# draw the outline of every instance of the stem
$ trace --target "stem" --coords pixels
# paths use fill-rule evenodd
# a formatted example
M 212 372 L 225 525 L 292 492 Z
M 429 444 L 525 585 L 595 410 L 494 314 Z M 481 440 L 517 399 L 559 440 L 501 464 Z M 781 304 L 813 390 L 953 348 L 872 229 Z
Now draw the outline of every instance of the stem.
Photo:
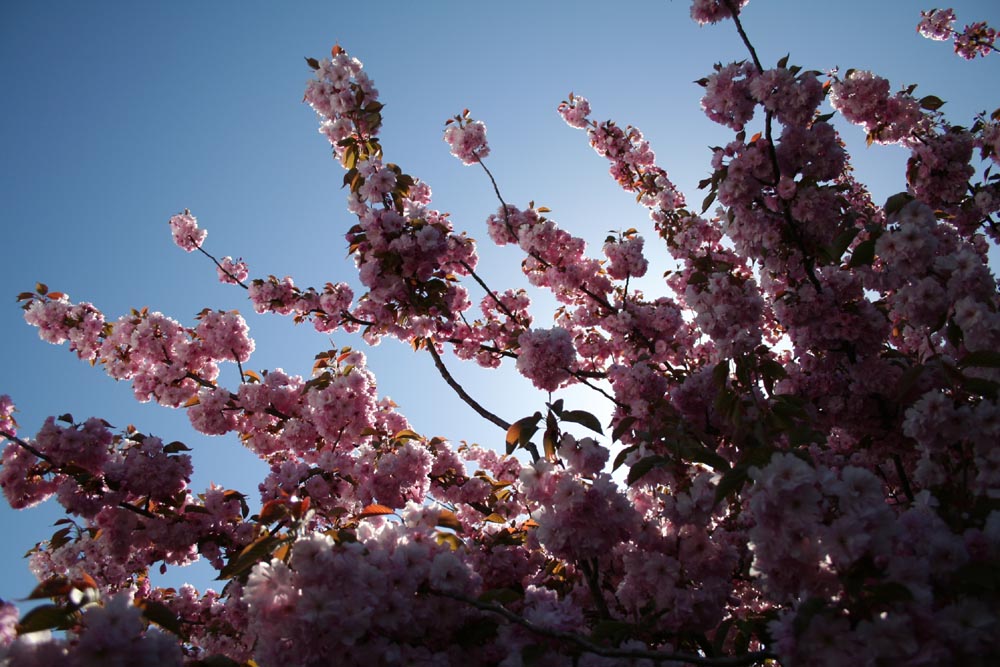
M 580 382 L 591 389 L 598 392 L 613 403 L 619 408 L 626 409 L 628 406 L 616 400 L 614 396 L 610 394 L 601 388 L 587 381 L 586 377 L 590 375 L 588 372 L 578 371 L 571 374 Z M 606 374 L 601 374 L 601 377 L 606 377 Z
M 583 572 L 595 604 L 602 619 L 609 620 L 612 618 L 605 599 L 600 588 L 599 575 L 596 559 L 594 559 L 592 565 L 587 561 L 581 561 L 580 565 Z
M 490 171 L 483 161 L 477 157 L 477 161 L 484 170 L 490 180 L 496 195 L 501 204 L 503 210 L 505 223 L 508 231 L 515 240 L 518 240 L 518 236 L 510 224 L 508 208 L 499 190 L 498 184 Z M 576 287 L 584 294 L 592 299 L 610 313 L 615 314 L 619 312 L 607 299 L 596 294 L 582 286 Z M 637 336 L 647 347 L 652 348 L 652 344 L 645 335 L 633 327 L 633 331 Z M 553 266 L 533 252 L 528 251 L 528 254 L 547 268 Z
M 901 457 L 897 454 L 893 454 L 892 457 L 896 473 L 899 478 L 904 493 L 911 504 L 914 499 L 914 495 L 903 467 Z
M 128 510 L 145 517 L 153 519 L 158 518 L 157 516 L 145 509 L 124 501 L 118 502 L 118 507 Z
M 197 248 L 200 252 L 206 256 L 217 266 L 219 270 L 226 274 L 230 278 L 238 285 L 248 290 L 248 285 L 239 280 L 231 273 L 225 269 L 215 257 L 206 251 L 199 245 Z
M 496 195 L 501 204 L 504 214 L 505 223 L 508 231 L 515 240 L 518 240 L 518 235 L 510 224 L 509 217 L 508 207 L 501 195 L 495 179 L 490 171 L 477 155 L 477 161 L 484 170 L 489 178 L 493 186 Z M 617 313 L 617 311 L 606 299 L 595 294 L 584 287 L 576 287 L 584 294 L 595 300 L 598 304 L 602 306 L 612 313 Z M 534 259 L 542 264 L 545 268 L 552 268 L 551 264 L 535 253 L 530 251 L 525 251 Z
M 806 250 L 803 238 L 794 219 L 792 218 L 788 203 L 782 200 L 781 205 L 784 218 L 792 234 L 793 240 L 803 256 L 803 264 L 808 278 L 819 293 L 823 292 L 822 286 L 815 274 L 812 259 Z M 756 51 L 744 29 L 739 18 L 739 11 L 732 0 L 724 0 L 725 5 L 731 12 L 733 21 L 742 40 L 749 52 L 758 73 L 763 73 L 764 69 Z M 765 114 L 765 137 L 768 143 L 768 149 L 776 186 L 780 180 L 781 174 L 776 152 L 772 129 L 773 113 L 768 110 Z
M 234 359 L 238 367 L 240 378 L 241 383 L 246 382 L 246 377 L 244 373 L 242 365 L 235 351 L 232 351 L 234 355 Z
M 454 378 L 446 368 L 432 341 L 427 341 L 427 348 L 434 360 L 435 365 L 442 376 L 447 383 L 458 395 L 465 402 L 482 417 L 495 424 L 506 431 L 510 428 L 510 424 L 485 408 L 469 395 L 464 389 Z
M 347 321 L 360 325 L 367 326 L 374 326 L 375 322 L 360 319 L 355 316 L 349 312 L 344 309 L 341 313 L 342 318 Z
M 39 459 L 54 467 L 57 467 L 53 460 L 48 456 L 15 435 L 6 431 L 0 431 L 0 435 L 10 440 L 19 446 L 28 451 Z M 145 517 L 150 518 L 157 518 L 157 516 L 147 510 L 127 502 L 122 501 L 118 503 L 118 507 L 128 510 Z
M 745 31 L 739 18 L 739 10 L 734 4 L 732 0 L 724 0 L 724 3 L 731 13 L 738 32 L 744 44 L 747 48 L 756 67 L 759 72 L 763 72 L 762 64 L 756 52 Z
M 474 279 L 487 293 L 497 305 L 501 311 L 505 313 L 510 319 L 520 326 L 524 326 L 519 318 L 512 313 L 502 302 L 493 290 L 479 277 L 468 263 L 463 260 L 460 263 L 463 268 L 465 268 Z

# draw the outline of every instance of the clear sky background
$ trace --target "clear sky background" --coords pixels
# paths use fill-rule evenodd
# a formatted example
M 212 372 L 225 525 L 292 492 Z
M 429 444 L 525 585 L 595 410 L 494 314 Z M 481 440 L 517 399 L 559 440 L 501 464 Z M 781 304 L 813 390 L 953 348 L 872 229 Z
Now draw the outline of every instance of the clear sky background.
M 254 495 L 266 468 L 232 438 L 209 438 L 193 433 L 183 412 L 135 403 L 129 384 L 116 383 L 63 349 L 44 344 L 23 321 L 14 297 L 39 281 L 99 307 L 112 320 L 134 307 L 150 306 L 190 326 L 202 307 L 242 310 L 258 346 L 247 367 L 308 374 L 316 351 L 362 342 L 340 333 L 327 337 L 285 318 L 255 316 L 241 289 L 218 284 L 210 262 L 173 246 L 166 221 L 170 215 L 189 207 L 209 233 L 205 248 L 216 255 L 243 256 L 254 276 L 291 275 L 300 286 L 357 280 L 342 235 L 354 222 L 345 209 L 342 174 L 301 95 L 310 72 L 302 57 L 326 55 L 335 41 L 364 62 L 383 99 L 385 157 L 432 186 L 435 205 L 481 242 L 481 272 L 496 289 L 524 285 L 517 251 L 490 247 L 483 220 L 498 207 L 486 175 L 453 159 L 441 139 L 444 120 L 467 107 L 489 127 L 490 165 L 508 203 L 547 205 L 558 223 L 588 240 L 595 255 L 608 230 L 635 227 L 644 232 L 651 255 L 661 251 L 644 210 L 614 184 L 582 132 L 566 127 L 554 110 L 570 91 L 589 96 L 596 117 L 642 128 L 663 166 L 692 202 L 702 201 L 695 184 L 709 173 L 707 147 L 728 141 L 732 133 L 710 122 L 698 107 L 702 89 L 691 82 L 711 73 L 711 64 L 747 58 L 731 22 L 700 28 L 690 20 L 688 0 L 653 0 L 629 3 L 507 1 L 500 3 L 442 2 L 45 2 L 5 0 L 0 4 L 0 84 L 4 93 L 0 130 L 0 223 L 3 234 L 0 296 L 0 392 L 13 396 L 23 436 L 33 435 L 47 415 L 100 416 L 121 428 L 133 422 L 141 431 L 187 442 L 195 451 L 195 492 L 213 482 Z M 954 56 L 949 45 L 920 38 L 914 28 L 926 3 L 909 0 L 817 2 L 753 0 L 744 12 L 745 26 L 766 65 L 790 52 L 792 63 L 816 70 L 864 68 L 888 77 L 895 88 L 919 82 L 918 94 L 937 94 L 955 123 L 970 123 L 974 112 L 999 106 L 1000 54 L 969 63 Z M 367 352 L 382 393 L 393 397 L 419 433 L 501 446 L 504 435 L 455 398 L 427 357 L 389 340 Z M 59 507 L 52 502 L 20 513 L 0 505 L 0 598 L 21 599 L 35 584 L 21 554 L 52 533 Z M 500 374 L 462 365 L 448 353 L 446 360 L 469 392 L 510 422 L 543 407 L 544 396 L 508 368 Z M 880 201 L 905 188 L 901 148 L 865 148 L 861 130 L 842 127 L 860 177 Z M 1000 26 L 1000 4 L 994 0 L 954 2 L 960 24 L 983 19 Z M 568 406 L 609 414 L 595 393 L 563 391 Z M 171 571 L 162 582 L 209 584 L 207 567 Z M 552 302 L 543 298 L 534 313 L 537 326 L 549 326 Z M 220 381 L 235 387 L 238 371 L 225 364 Z M 648 295 L 661 292 L 653 270 L 643 286 Z

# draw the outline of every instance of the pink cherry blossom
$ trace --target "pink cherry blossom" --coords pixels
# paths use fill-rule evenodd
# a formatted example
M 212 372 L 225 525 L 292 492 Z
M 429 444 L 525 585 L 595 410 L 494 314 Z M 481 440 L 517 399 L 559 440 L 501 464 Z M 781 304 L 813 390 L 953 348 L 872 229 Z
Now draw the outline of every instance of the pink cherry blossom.
M 921 11 L 921 20 L 917 27 L 918 32 L 925 37 L 939 41 L 944 41 L 950 39 L 954 31 L 953 26 L 956 17 L 952 9 L 935 9 L 928 11 Z
M 484 123 L 464 117 L 459 116 L 455 122 L 447 126 L 444 133 L 444 139 L 449 145 L 452 154 L 466 165 L 471 165 L 488 156 L 490 151 L 486 141 L 486 128 Z
M 176 244 L 187 252 L 191 252 L 201 247 L 207 235 L 207 231 L 198 227 L 196 218 L 187 211 L 183 213 L 175 215 L 170 218 L 169 223 L 175 244 Z

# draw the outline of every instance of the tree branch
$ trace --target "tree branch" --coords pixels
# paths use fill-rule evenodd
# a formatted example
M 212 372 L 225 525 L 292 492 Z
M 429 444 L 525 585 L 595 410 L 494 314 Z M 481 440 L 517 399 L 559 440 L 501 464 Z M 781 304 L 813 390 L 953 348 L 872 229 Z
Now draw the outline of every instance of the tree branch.
M 513 314 L 500 299 L 497 295 L 476 273 L 468 263 L 463 260 L 461 264 L 469 273 L 474 279 L 487 293 L 496 304 L 501 311 L 517 324 L 521 326 L 525 326 L 518 317 Z
M 199 251 L 210 259 L 218 268 L 218 269 L 224 273 L 238 285 L 248 290 L 250 287 L 235 277 L 232 273 L 225 269 L 215 257 L 206 251 L 199 245 L 196 246 Z
M 429 590 L 430 594 L 448 598 L 467 604 L 480 610 L 498 615 L 539 635 L 573 644 L 586 652 L 608 658 L 641 659 L 651 660 L 658 663 L 672 661 L 707 667 L 739 667 L 753 665 L 767 660 L 777 658 L 775 654 L 765 651 L 752 652 L 742 655 L 713 658 L 694 654 L 636 649 L 624 649 L 599 645 L 582 636 L 573 633 L 547 628 L 530 621 L 498 604 L 484 602 L 453 593 Z
M 447 369 L 436 349 L 433 341 L 427 340 L 427 347 L 439 372 L 447 383 L 458 395 L 465 402 L 482 417 L 495 424 L 506 431 L 510 428 L 510 424 L 485 408 L 471 397 L 457 381 L 453 377 Z
M 815 274 L 812 258 L 806 250 L 804 240 L 796 222 L 792 216 L 787 202 L 782 200 L 781 205 L 783 216 L 790 230 L 795 244 L 803 255 L 803 265 L 809 280 L 820 294 L 824 291 L 822 286 Z M 758 73 L 763 73 L 764 69 L 755 49 L 743 27 L 739 17 L 739 11 L 732 0 L 724 0 L 726 6 L 731 12 L 733 21 L 742 40 L 749 52 Z M 774 176 L 776 188 L 780 181 L 781 175 L 774 142 L 772 128 L 773 114 L 770 110 L 766 110 L 765 117 L 765 137 L 768 143 L 769 156 Z

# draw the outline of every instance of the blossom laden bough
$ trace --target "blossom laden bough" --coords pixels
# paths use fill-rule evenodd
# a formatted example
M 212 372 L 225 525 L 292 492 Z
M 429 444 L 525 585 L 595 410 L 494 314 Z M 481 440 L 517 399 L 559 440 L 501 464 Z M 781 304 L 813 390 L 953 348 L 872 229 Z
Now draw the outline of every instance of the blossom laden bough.
M 90 664 L 94 659 L 174 665 L 446 664 L 693 664 L 978 664 L 1000 655 L 998 591 L 992 569 L 1000 554 L 1000 355 L 1000 296 L 986 257 L 1000 205 L 998 178 L 979 164 L 1000 161 L 999 119 L 983 114 L 961 128 L 947 121 L 935 96 L 919 97 L 866 70 L 824 75 L 789 63 L 762 64 L 742 23 L 745 0 L 695 0 L 690 14 L 700 24 L 732 20 L 751 59 L 717 66 L 701 83 L 705 115 L 734 132 L 731 142 L 713 148 L 700 211 L 690 207 L 638 127 L 593 121 L 590 101 L 573 93 L 557 107 L 568 126 L 583 130 L 615 181 L 650 212 L 651 236 L 630 228 L 605 237 L 599 259 L 542 206 L 508 204 L 487 165 L 486 125 L 464 112 L 447 123 L 443 137 L 461 163 L 483 167 L 500 204 L 485 222 L 488 238 L 522 253 L 522 271 L 533 287 L 551 291 L 559 305 L 551 326 L 536 324 L 529 290 L 491 287 L 472 238 L 432 203 L 430 186 L 389 161 L 380 139 L 383 105 L 361 62 L 336 45 L 327 60 L 306 59 L 313 73 L 305 94 L 342 170 L 348 209 L 358 220 L 345 234 L 363 294 L 340 282 L 301 288 L 291 276 L 252 278 L 246 263 L 205 251 L 206 234 L 188 210 L 169 219 L 175 244 L 210 257 L 222 282 L 244 288 L 253 310 L 311 322 L 319 332 L 360 332 L 370 344 L 391 336 L 431 355 L 445 382 L 476 412 L 505 431 L 506 453 L 417 434 L 392 400 L 380 393 L 364 353 L 347 347 L 319 352 L 309 376 L 247 369 L 256 346 L 239 312 L 204 309 L 191 326 L 147 308 L 114 318 L 41 284 L 17 297 L 38 334 L 132 386 L 137 399 L 183 410 L 200 434 L 236 437 L 269 467 L 257 499 L 216 485 L 196 494 L 188 446 L 95 419 L 51 418 L 31 437 L 14 421 L 14 401 L 0 395 L 0 486 L 11 506 L 23 509 L 54 497 L 68 515 L 29 556 L 40 583 L 29 598 L 53 601 L 24 615 L 0 600 L 0 665 Z M 826 99 L 845 120 L 863 127 L 871 144 L 898 144 L 908 151 L 907 189 L 880 206 L 854 177 L 845 141 L 822 108 Z M 457 357 L 494 369 L 506 361 L 543 393 L 536 413 L 512 421 L 492 412 L 456 381 L 443 361 L 449 347 Z M 154 587 L 148 573 L 203 558 L 226 584 L 220 592 Z M 994 37 L 980 24 L 956 34 L 951 10 L 924 12 L 921 33 L 979 53 Z M 609 401 L 611 424 L 567 406 L 559 391 L 580 384 Z M 655 297 L 635 289 L 656 256 L 656 235 L 676 264 Z

